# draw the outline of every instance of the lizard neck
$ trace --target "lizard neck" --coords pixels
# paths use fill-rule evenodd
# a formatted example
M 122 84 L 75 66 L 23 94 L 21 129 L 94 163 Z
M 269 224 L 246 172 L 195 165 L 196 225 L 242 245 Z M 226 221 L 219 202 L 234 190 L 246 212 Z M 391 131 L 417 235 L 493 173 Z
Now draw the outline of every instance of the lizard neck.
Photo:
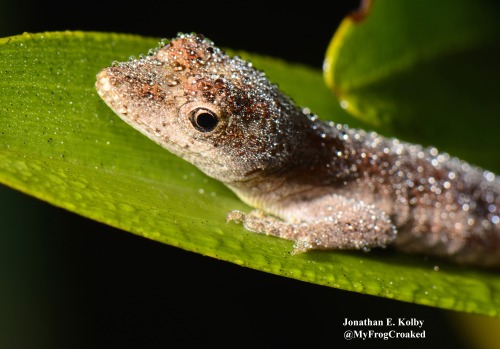
M 318 196 L 328 187 L 339 185 L 344 182 L 343 178 L 348 171 L 349 163 L 344 156 L 346 148 L 342 132 L 321 122 L 311 120 L 304 116 L 295 123 L 297 128 L 296 132 L 290 133 L 284 142 L 289 142 L 293 155 L 287 158 L 287 160 L 263 171 L 257 171 L 242 180 L 225 183 L 243 201 L 251 206 L 279 215 L 279 210 L 288 203 L 298 200 L 306 200 Z

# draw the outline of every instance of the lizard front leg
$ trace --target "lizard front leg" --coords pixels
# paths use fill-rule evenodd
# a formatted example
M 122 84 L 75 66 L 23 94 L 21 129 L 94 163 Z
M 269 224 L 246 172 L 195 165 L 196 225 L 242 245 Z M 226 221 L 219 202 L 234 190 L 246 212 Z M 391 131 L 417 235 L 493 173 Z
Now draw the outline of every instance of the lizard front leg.
M 397 232 L 389 217 L 382 211 L 378 209 L 373 205 L 368 205 L 361 201 L 357 201 L 338 195 L 330 195 L 310 201 L 292 204 L 280 211 L 283 220 L 276 217 L 257 210 L 247 214 L 237 211 L 230 212 L 227 217 L 227 221 L 241 221 L 246 229 L 255 232 L 278 237 L 289 240 L 295 241 L 294 253 L 303 252 L 313 249 L 360 249 L 367 250 L 374 247 L 384 247 L 395 239 Z

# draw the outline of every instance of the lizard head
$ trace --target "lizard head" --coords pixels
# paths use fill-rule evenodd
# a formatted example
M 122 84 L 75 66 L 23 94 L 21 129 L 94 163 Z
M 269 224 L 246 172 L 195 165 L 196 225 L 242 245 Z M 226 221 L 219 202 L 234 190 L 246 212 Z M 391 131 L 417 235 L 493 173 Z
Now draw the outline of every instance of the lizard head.
M 200 35 L 181 35 L 144 58 L 116 64 L 102 70 L 97 76 L 96 88 L 103 100 L 126 122 L 165 148 L 195 165 L 208 175 L 226 183 L 246 180 L 256 175 L 275 171 L 287 162 L 293 151 L 293 144 L 301 143 L 294 135 L 297 113 L 303 116 L 288 98 L 279 92 L 276 86 L 270 83 L 263 73 L 253 68 L 251 64 L 237 57 L 230 57 Z

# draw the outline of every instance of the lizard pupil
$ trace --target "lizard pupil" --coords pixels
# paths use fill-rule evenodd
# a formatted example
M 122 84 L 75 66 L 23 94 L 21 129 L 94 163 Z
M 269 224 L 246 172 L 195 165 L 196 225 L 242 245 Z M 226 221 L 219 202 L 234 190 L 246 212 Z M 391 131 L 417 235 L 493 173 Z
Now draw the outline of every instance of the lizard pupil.
M 216 127 L 218 123 L 218 119 L 217 115 L 210 111 L 206 109 L 196 109 L 192 115 L 191 121 L 194 127 L 198 130 L 202 132 L 208 132 L 212 131 Z

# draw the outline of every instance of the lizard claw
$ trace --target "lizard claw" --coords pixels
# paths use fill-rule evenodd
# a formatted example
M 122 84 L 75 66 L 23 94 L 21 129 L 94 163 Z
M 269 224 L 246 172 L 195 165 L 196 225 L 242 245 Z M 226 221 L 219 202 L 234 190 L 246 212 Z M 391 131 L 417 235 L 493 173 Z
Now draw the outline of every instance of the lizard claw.
M 226 217 L 226 223 L 230 223 L 228 222 L 233 221 L 236 223 L 243 223 L 245 222 L 246 214 L 242 212 L 237 210 L 232 210 L 234 211 L 229 212 Z
M 297 240 L 294 245 L 294 248 L 292 252 L 292 255 L 297 255 L 295 254 L 303 253 L 309 251 L 313 249 L 313 245 L 308 241 L 304 240 Z

